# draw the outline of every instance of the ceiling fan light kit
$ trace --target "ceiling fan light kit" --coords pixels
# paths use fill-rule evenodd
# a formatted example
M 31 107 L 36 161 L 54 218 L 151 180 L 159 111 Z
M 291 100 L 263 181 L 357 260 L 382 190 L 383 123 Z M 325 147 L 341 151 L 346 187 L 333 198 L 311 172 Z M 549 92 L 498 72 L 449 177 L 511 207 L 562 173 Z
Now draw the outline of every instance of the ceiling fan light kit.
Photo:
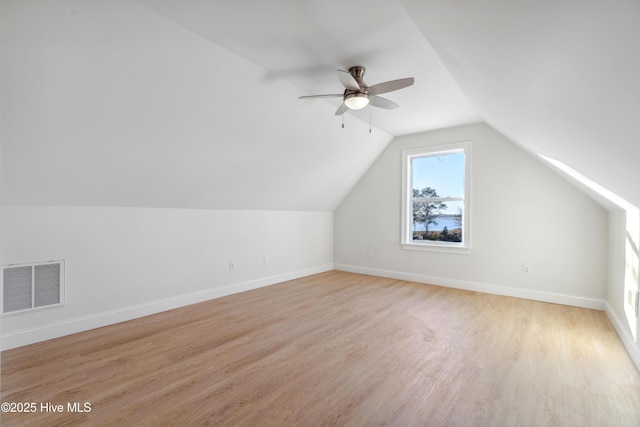
M 362 66 L 353 66 L 347 71 L 337 69 L 338 77 L 345 89 L 342 94 L 313 95 L 307 96 L 301 96 L 300 99 L 307 98 L 316 98 L 339 97 L 343 97 L 343 102 L 334 115 L 343 115 L 348 109 L 358 110 L 370 105 L 380 108 L 387 109 L 393 109 L 399 107 L 396 103 L 378 95 L 401 89 L 414 84 L 414 77 L 388 81 L 371 86 L 367 86 L 362 80 L 366 69 Z
M 368 93 L 360 92 L 352 93 L 344 96 L 344 102 L 348 108 L 354 110 L 358 110 L 363 108 L 367 106 L 370 102 Z

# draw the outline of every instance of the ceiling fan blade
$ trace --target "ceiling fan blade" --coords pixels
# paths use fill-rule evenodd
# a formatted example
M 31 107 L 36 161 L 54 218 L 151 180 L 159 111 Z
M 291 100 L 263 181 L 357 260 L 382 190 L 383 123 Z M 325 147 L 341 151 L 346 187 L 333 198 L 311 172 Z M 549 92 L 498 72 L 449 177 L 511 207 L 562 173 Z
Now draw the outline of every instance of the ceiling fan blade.
M 368 87 L 368 90 L 371 95 L 377 95 L 401 89 L 410 86 L 414 84 L 414 77 L 410 78 L 407 78 L 389 81 L 381 83 Z
M 377 96 L 371 96 L 370 99 L 370 105 L 380 108 L 391 110 L 392 109 L 398 108 L 399 106 L 398 104 L 385 98 Z
M 358 83 L 355 79 L 349 72 L 342 70 L 337 70 L 339 79 L 345 88 L 348 89 L 358 91 L 360 90 L 360 87 Z
M 344 114 L 347 110 L 349 110 L 348 106 L 344 103 L 342 103 L 340 107 L 337 110 L 335 114 L 337 116 Z
M 343 97 L 343 94 L 324 94 L 322 95 L 314 95 L 304 96 L 300 96 L 299 99 L 314 98 L 326 98 Z

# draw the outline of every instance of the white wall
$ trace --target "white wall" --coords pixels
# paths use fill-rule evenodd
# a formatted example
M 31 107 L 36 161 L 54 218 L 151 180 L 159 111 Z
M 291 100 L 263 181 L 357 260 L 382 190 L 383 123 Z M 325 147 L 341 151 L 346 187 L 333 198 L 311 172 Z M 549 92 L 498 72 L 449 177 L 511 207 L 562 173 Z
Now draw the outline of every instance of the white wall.
M 64 259 L 66 263 L 66 306 L 4 316 L 1 323 L 3 349 L 92 328 L 171 308 L 331 269 L 333 244 L 332 240 L 333 214 L 328 212 L 157 209 L 147 208 L 25 206 L 3 205 L 2 210 L 2 243 L 0 248 L 2 265 Z M 229 261 L 235 262 L 236 271 L 229 271 Z M 269 265 L 263 263 L 264 255 L 269 256 Z
M 640 322 L 635 309 L 639 280 L 640 254 L 638 250 L 638 243 L 640 239 L 640 215 L 637 207 L 629 204 L 621 207 L 611 208 L 609 215 L 609 280 L 607 292 L 607 302 L 606 311 L 608 316 L 638 369 L 640 369 L 640 338 L 638 334 Z
M 633 329 L 626 318 L 625 307 L 625 284 L 626 262 L 625 244 L 626 240 L 626 215 L 624 209 L 612 209 L 609 214 L 609 264 L 608 277 L 607 300 L 609 305 L 609 309 L 617 316 L 626 331 L 635 336 L 635 326 Z
M 640 255 L 638 250 L 640 239 L 640 212 L 637 207 L 610 190 L 606 188 L 562 162 L 546 156 L 539 156 L 555 172 L 606 209 L 608 213 L 608 283 L 604 310 L 636 365 L 640 370 L 640 351 L 637 334 L 639 322 L 635 307 L 636 293 L 638 289 L 638 274 L 640 263 Z
M 626 237 L 626 216 L 624 210 L 619 209 L 617 210 L 612 210 L 609 215 L 609 283 L 607 291 L 607 299 L 612 309 L 621 319 L 625 319 L 625 275 L 626 253 L 625 249 Z
M 387 148 L 335 212 L 334 259 L 337 268 L 422 281 L 445 285 L 603 309 L 607 290 L 608 242 L 608 215 L 606 210 L 544 165 L 538 160 L 486 125 L 478 124 L 397 138 Z M 405 149 L 468 140 L 472 142 L 471 165 L 471 217 L 472 249 L 469 255 L 427 252 L 405 251 L 400 248 L 401 151 Z M 524 263 L 531 265 L 533 274 L 526 276 L 521 273 Z M 374 251 L 374 258 L 366 258 L 368 248 Z

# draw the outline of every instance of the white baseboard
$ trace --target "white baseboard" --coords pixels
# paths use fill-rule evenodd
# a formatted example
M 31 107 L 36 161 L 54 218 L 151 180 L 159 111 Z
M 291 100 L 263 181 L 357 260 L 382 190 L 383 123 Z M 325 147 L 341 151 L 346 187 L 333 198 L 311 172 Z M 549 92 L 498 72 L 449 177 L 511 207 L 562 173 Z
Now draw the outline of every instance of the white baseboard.
M 621 340 L 630 357 L 638 370 L 640 371 L 640 350 L 633 337 L 622 321 L 616 314 L 610 304 L 606 302 L 605 312 Z
M 0 350 L 2 351 L 55 338 L 105 326 L 193 304 L 233 294 L 263 287 L 307 276 L 332 270 L 334 264 L 326 264 L 300 270 L 228 285 L 223 287 L 201 291 L 127 307 L 111 310 L 47 325 L 15 331 L 0 336 Z
M 336 269 L 337 270 L 429 284 L 474 291 L 593 309 L 604 311 L 612 324 L 636 367 L 640 370 L 640 350 L 630 333 L 608 303 L 603 300 L 565 295 L 532 290 L 513 288 L 477 282 L 465 281 L 433 276 L 341 264 L 328 264 L 229 285 L 204 291 L 191 293 L 138 305 L 98 313 L 48 325 L 16 331 L 0 336 L 0 352 L 14 348 L 109 325 L 221 297 Z
M 528 289 L 515 288 L 491 284 L 433 276 L 358 266 L 341 264 L 334 264 L 334 268 L 338 270 L 356 273 L 396 279 L 428 284 L 473 291 L 553 303 L 599 310 L 603 311 L 605 308 L 605 301 L 601 299 L 581 297 L 547 292 Z
M 334 268 L 338 270 L 356 273 L 416 282 L 487 293 L 559 304 L 604 311 L 616 331 L 635 366 L 640 372 L 640 349 L 631 335 L 608 302 L 604 300 L 551 293 L 527 289 L 521 289 L 477 282 L 465 281 L 439 277 L 358 266 L 339 264 L 335 264 Z

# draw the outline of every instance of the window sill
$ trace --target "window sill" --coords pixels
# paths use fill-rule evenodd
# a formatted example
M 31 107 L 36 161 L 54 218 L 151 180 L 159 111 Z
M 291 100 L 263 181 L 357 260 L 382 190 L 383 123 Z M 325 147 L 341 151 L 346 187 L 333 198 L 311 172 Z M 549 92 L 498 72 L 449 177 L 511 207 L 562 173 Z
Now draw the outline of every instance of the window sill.
M 471 253 L 471 247 L 453 244 L 424 243 L 405 243 L 407 242 L 401 244 L 402 249 L 405 250 L 421 251 L 432 252 L 451 253 L 467 255 Z

